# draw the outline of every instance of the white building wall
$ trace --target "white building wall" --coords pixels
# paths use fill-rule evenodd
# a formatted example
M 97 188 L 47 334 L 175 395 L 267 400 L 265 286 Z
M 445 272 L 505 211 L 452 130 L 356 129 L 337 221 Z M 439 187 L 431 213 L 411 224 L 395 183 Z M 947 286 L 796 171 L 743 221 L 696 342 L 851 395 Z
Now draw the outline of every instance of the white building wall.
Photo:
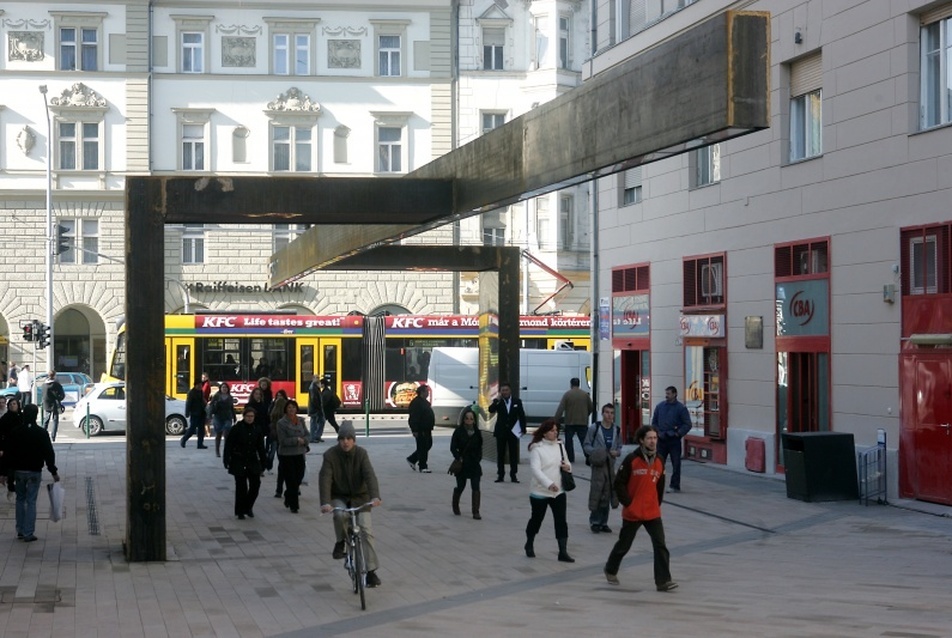
M 721 182 L 691 189 L 687 154 L 643 167 L 643 202 L 618 208 L 617 176 L 599 181 L 600 296 L 610 296 L 611 268 L 627 264 L 651 262 L 651 363 L 652 401 L 660 401 L 666 385 L 684 386 L 683 353 L 677 331 L 682 305 L 682 258 L 724 251 L 727 263 L 728 381 L 729 422 L 728 465 L 744 467 L 743 439 L 750 435 L 768 439 L 768 472 L 776 428 L 775 380 L 776 376 L 773 249 L 776 244 L 819 237 L 830 237 L 832 430 L 854 433 L 857 446 L 875 445 L 877 428 L 885 428 L 891 452 L 898 445 L 900 305 L 883 302 L 883 285 L 898 283 L 900 227 L 949 221 L 952 197 L 952 128 L 919 131 L 919 12 L 935 4 L 916 0 L 902 3 L 767 0 L 732 4 L 706 0 L 691 5 L 597 56 L 591 65 L 596 74 L 641 49 L 668 38 L 724 7 L 771 12 L 770 129 L 721 144 Z M 799 163 L 788 162 L 789 63 L 815 50 L 822 50 L 822 155 Z M 744 317 L 764 317 L 764 349 L 744 348 Z M 612 398 L 613 371 L 605 366 L 599 371 L 600 403 Z M 599 1 L 599 29 L 606 29 L 608 1 Z M 896 473 L 892 470 L 890 492 L 896 492 Z M 602 341 L 602 353 L 611 355 L 611 345 Z M 600 46 L 609 37 L 598 32 Z M 799 31 L 803 43 L 793 41 Z

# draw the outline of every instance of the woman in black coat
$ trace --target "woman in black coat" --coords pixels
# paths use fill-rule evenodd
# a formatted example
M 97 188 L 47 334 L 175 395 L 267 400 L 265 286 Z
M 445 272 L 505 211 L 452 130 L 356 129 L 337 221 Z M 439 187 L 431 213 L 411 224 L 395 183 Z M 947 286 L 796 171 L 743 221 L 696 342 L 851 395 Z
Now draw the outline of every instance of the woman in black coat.
M 225 441 L 223 463 L 227 471 L 234 476 L 236 488 L 235 499 L 235 514 L 240 521 L 246 517 L 254 518 L 253 507 L 260 490 L 261 479 L 267 458 L 263 437 L 261 437 L 255 426 L 255 410 L 247 406 L 243 413 L 243 417 L 231 430 Z
M 9 466 L 9 459 L 3 459 L 9 435 L 22 424 L 22 414 L 20 408 L 20 399 L 12 397 L 6 401 L 6 410 L 0 418 L 0 474 L 8 476 L 7 485 L 8 491 L 14 493 L 14 472 Z
M 467 407 L 460 413 L 460 422 L 452 436 L 450 449 L 454 459 L 462 461 L 462 469 L 456 476 L 457 485 L 453 493 L 453 511 L 454 515 L 460 515 L 460 499 L 468 478 L 472 488 L 472 514 L 474 519 L 481 519 L 480 510 L 480 486 L 482 451 L 482 434 L 476 426 L 476 415 L 472 407 Z

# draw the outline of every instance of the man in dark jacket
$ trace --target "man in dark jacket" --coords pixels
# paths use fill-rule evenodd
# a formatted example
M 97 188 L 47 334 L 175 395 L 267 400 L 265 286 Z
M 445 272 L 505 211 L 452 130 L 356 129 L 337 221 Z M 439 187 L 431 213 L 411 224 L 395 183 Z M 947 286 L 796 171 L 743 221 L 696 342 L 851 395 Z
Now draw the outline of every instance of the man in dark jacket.
M 526 417 L 522 403 L 518 398 L 512 396 L 511 386 L 505 382 L 500 384 L 499 395 L 488 408 L 489 413 L 497 415 L 493 435 L 496 440 L 497 456 L 497 476 L 496 483 L 504 482 L 506 452 L 508 452 L 510 468 L 510 478 L 513 483 L 520 483 L 517 477 L 519 458 L 519 437 L 526 433 Z
M 52 441 L 55 441 L 58 429 L 59 417 L 62 411 L 62 402 L 65 398 L 65 392 L 62 386 L 56 379 L 56 372 L 52 370 L 48 372 L 43 394 L 43 406 L 46 413 L 44 421 L 44 429 L 49 432 L 51 422 L 52 424 L 52 431 L 50 435 Z
M 412 469 L 417 470 L 418 463 L 420 473 L 430 473 L 428 466 L 428 454 L 432 446 L 432 432 L 435 426 L 435 416 L 428 399 L 429 388 L 425 385 L 421 385 L 416 389 L 417 395 L 409 404 L 408 423 L 416 443 L 415 451 L 406 459 Z
M 321 387 L 322 405 L 325 422 L 331 425 L 335 432 L 339 432 L 339 426 L 336 420 L 336 410 L 341 406 L 341 401 L 332 387 L 329 379 L 325 378 L 320 381 Z
M 197 434 L 197 449 L 204 449 L 208 448 L 204 444 L 206 412 L 206 404 L 203 387 L 204 383 L 203 378 L 198 378 L 191 390 L 187 393 L 186 400 L 185 411 L 189 420 L 189 427 L 180 441 L 181 448 L 185 448 L 188 440 L 193 434 Z
M 357 507 L 370 502 L 374 507 L 382 504 L 377 478 L 366 450 L 356 445 L 355 431 L 352 425 L 345 421 L 340 427 L 338 434 L 338 445 L 330 448 L 323 454 L 323 463 L 319 473 L 319 488 L 322 513 L 329 513 L 336 508 Z M 378 562 L 373 539 L 371 511 L 365 510 L 358 513 L 358 523 L 361 529 L 367 569 L 366 581 L 369 588 L 378 586 L 382 583 L 376 573 Z M 345 532 L 349 522 L 349 514 L 335 510 L 334 525 L 336 542 L 333 549 L 333 559 L 344 558 Z
M 670 455 L 672 463 L 672 472 L 670 484 L 671 491 L 680 492 L 682 441 L 683 437 L 689 433 L 691 429 L 690 415 L 685 405 L 677 400 L 678 390 L 673 386 L 668 386 L 665 391 L 665 400 L 659 403 L 655 408 L 651 423 L 658 431 L 658 454 L 663 466 Z
M 231 430 L 225 441 L 223 457 L 223 464 L 226 470 L 234 476 L 236 486 L 234 511 L 237 518 L 242 521 L 247 517 L 254 518 L 253 507 L 260 490 L 261 479 L 267 459 L 264 441 L 255 425 L 255 413 L 253 408 L 244 408 L 242 419 Z
M 314 377 L 309 385 L 307 413 L 309 418 L 309 430 L 310 442 L 315 443 L 323 442 L 322 438 L 325 422 L 323 407 L 322 391 L 317 377 Z
M 36 502 L 41 483 L 43 464 L 47 467 L 55 482 L 60 481 L 55 461 L 55 453 L 47 431 L 37 425 L 38 409 L 36 405 L 30 405 L 23 408 L 23 422 L 10 433 L 5 442 L 4 451 L 4 463 L 11 475 L 15 477 L 16 503 L 16 523 L 17 537 L 25 542 L 35 542 Z

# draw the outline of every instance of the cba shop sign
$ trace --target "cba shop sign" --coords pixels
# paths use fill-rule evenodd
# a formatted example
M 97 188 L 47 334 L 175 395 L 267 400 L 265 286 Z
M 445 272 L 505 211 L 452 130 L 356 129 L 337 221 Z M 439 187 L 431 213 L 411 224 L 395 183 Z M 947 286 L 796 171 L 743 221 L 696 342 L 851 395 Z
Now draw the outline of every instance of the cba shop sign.
M 649 294 L 636 294 L 634 295 L 616 296 L 612 298 L 612 335 L 614 339 L 623 339 L 638 336 L 648 336 L 650 332 Z
M 777 336 L 825 336 L 829 334 L 829 281 L 824 279 L 790 282 L 776 285 L 776 316 Z

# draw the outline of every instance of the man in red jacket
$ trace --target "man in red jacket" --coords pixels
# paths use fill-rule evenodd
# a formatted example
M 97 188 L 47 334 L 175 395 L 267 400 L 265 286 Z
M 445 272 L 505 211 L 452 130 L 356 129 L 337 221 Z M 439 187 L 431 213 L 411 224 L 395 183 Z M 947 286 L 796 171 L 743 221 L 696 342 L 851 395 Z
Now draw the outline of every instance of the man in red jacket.
M 617 573 L 623 558 L 630 549 L 639 527 L 644 526 L 651 539 L 654 558 L 654 578 L 658 591 L 671 591 L 679 586 L 671 578 L 669 566 L 670 556 L 666 547 L 660 506 L 663 499 L 664 487 L 664 465 L 657 454 L 658 438 L 657 430 L 652 426 L 642 426 L 636 433 L 635 437 L 639 447 L 625 458 L 615 479 L 614 485 L 619 501 L 623 505 L 622 516 L 623 521 L 620 536 L 608 558 L 603 571 L 609 584 L 618 585 Z

